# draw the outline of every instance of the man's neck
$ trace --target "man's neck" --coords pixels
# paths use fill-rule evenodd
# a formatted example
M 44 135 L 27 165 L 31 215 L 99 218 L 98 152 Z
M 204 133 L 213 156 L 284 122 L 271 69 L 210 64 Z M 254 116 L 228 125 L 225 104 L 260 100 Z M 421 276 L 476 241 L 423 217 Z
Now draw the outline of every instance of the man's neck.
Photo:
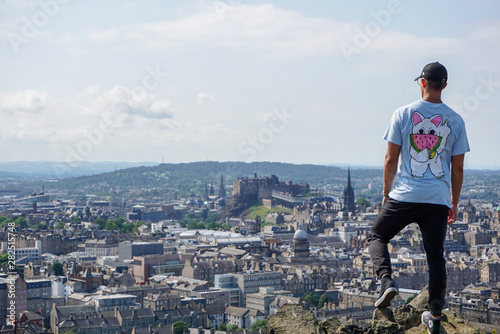
M 423 100 L 427 102 L 434 103 L 442 103 L 442 101 L 440 97 L 424 96 L 423 95 L 422 100 Z

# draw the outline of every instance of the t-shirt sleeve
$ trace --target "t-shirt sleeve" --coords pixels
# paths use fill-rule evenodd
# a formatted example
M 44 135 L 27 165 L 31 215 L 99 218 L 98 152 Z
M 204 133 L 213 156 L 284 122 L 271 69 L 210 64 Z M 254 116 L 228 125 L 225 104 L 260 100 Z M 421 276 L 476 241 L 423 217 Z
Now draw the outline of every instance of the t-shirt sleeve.
M 402 145 L 401 127 L 400 126 L 401 120 L 398 112 L 397 111 L 393 113 L 392 117 L 383 137 L 387 141 L 397 145 Z
M 462 122 L 460 129 L 457 134 L 455 142 L 453 143 L 451 155 L 454 156 L 458 155 L 463 154 L 470 151 L 470 149 L 467 135 L 464 123 Z

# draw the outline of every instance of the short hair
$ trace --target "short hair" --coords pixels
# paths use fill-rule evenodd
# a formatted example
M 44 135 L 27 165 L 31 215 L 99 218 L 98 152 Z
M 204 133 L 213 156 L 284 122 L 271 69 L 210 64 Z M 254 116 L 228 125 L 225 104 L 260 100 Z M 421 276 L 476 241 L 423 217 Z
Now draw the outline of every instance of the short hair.
M 440 91 L 444 89 L 446 84 L 446 82 L 437 81 L 433 81 L 427 80 L 427 84 L 430 90 Z

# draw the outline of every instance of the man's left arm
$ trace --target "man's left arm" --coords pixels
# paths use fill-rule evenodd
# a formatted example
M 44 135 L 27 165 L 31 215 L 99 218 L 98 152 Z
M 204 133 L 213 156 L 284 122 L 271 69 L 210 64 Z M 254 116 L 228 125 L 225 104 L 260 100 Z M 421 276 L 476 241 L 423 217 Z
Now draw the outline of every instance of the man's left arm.
M 457 217 L 458 211 L 458 204 L 462 186 L 463 180 L 463 172 L 464 158 L 465 154 L 459 154 L 461 155 L 452 156 L 451 161 L 451 199 L 452 207 L 449 211 L 448 222 L 447 220 L 448 225 L 449 225 L 455 222 Z

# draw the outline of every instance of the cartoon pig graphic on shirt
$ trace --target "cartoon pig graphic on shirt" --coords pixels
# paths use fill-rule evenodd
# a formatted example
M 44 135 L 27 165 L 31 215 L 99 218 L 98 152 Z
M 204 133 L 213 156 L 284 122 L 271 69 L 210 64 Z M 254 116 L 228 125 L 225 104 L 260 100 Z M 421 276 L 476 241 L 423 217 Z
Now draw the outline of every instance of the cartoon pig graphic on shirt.
M 425 118 L 418 112 L 413 112 L 412 117 L 413 128 L 410 137 L 410 155 L 411 157 L 410 164 L 412 176 L 418 178 L 422 178 L 428 168 L 436 178 L 440 178 L 444 177 L 444 172 L 442 168 L 442 163 L 440 155 L 446 145 L 446 141 L 450 132 L 450 128 L 447 120 L 442 124 L 442 115 L 435 115 L 429 118 Z

